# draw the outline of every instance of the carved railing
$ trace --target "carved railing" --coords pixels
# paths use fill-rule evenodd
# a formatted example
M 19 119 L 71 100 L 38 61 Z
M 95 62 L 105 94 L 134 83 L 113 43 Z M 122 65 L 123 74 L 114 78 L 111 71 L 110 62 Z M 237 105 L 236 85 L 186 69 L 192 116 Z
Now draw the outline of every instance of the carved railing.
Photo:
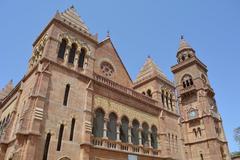
M 132 89 L 127 88 L 117 83 L 112 81 L 97 74 L 94 74 L 94 78 L 96 81 L 104 84 L 110 86 L 110 87 L 122 92 L 138 99 L 146 102 L 153 105 L 157 105 L 157 101 L 154 100 L 149 97 L 146 96 L 142 94 L 137 92 Z
M 135 145 L 127 143 L 123 143 L 119 141 L 115 141 L 102 138 L 96 137 L 92 137 L 91 139 L 91 143 L 94 147 L 99 148 L 105 149 L 118 151 L 131 153 L 148 156 L 159 157 L 161 156 L 161 150 L 159 149 L 155 149 L 147 147 L 144 147 L 139 145 Z
M 194 85 L 190 85 L 192 86 L 189 86 L 180 90 L 180 94 L 184 94 L 195 91 L 196 90 L 196 86 Z

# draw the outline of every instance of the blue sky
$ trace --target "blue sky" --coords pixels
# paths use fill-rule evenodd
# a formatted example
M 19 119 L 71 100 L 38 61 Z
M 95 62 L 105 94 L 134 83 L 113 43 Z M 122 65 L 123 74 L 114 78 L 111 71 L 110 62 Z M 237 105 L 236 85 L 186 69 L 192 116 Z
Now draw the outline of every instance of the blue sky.
M 1 23 L 0 32 L 1 37 L 0 40 L 0 89 L 12 78 L 15 84 L 19 81 L 24 74 L 27 68 L 27 64 L 31 54 L 32 48 L 32 43 L 54 15 L 57 10 L 62 11 L 73 4 L 82 18 L 89 27 L 91 32 L 99 34 L 99 40 L 104 39 L 109 29 L 112 40 L 130 75 L 134 80 L 142 65 L 149 54 L 171 80 L 174 77 L 170 71 L 170 67 L 176 64 L 176 53 L 179 43 L 180 35 L 183 34 L 185 38 L 196 51 L 197 56 L 208 66 L 209 72 L 209 78 L 216 93 L 216 98 L 219 110 L 222 115 L 225 130 L 231 152 L 239 149 L 234 141 L 233 136 L 233 129 L 240 126 L 240 107 L 239 103 L 240 77 L 240 8 L 240 0 L 231 0 L 227 1 L 221 0 L 180 0 L 123 0 L 119 1 L 107 0 L 51 0 L 32 1 L 28 0 L 22 1 L 0 0 L 0 19 Z

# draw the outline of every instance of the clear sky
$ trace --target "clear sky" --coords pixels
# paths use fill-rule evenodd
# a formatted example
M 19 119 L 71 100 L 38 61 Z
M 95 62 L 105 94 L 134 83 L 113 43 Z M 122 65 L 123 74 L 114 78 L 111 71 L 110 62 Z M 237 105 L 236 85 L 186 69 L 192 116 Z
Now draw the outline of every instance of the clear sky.
M 231 152 L 239 149 L 234 141 L 233 136 L 233 129 L 240 126 L 240 96 L 239 92 L 240 88 L 240 8 L 240 0 L 166 0 L 96 0 L 44 0 L 38 1 L 26 0 L 22 1 L 2 0 L 0 2 L 0 76 L 0 89 L 12 78 L 15 84 L 21 79 L 27 68 L 27 64 L 31 54 L 32 48 L 32 43 L 54 15 L 57 10 L 62 11 L 72 5 L 74 5 L 92 33 L 99 33 L 99 41 L 106 37 L 107 30 L 110 30 L 110 34 L 114 44 L 127 69 L 133 80 L 136 76 L 148 55 L 150 55 L 170 79 L 173 80 L 173 76 L 169 68 L 176 63 L 176 53 L 179 43 L 180 35 L 183 34 L 185 38 L 196 51 L 197 56 L 208 66 L 209 72 L 209 78 L 216 93 L 216 98 L 219 110 L 222 116 L 225 130 Z

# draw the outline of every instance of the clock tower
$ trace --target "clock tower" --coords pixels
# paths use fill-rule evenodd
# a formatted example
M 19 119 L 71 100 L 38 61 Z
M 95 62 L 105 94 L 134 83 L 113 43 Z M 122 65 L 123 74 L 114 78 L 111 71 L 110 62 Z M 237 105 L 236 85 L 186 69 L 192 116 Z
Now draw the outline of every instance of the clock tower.
M 230 156 L 222 124 L 222 120 L 217 108 L 216 102 L 214 97 L 215 93 L 210 84 L 207 73 L 207 66 L 200 61 L 197 57 L 195 51 L 185 40 L 181 35 L 179 50 L 177 52 L 177 61 L 178 63 L 171 68 L 173 73 L 174 73 L 179 106 L 181 116 L 181 120 L 182 130 L 184 137 L 185 151 L 185 155 L 187 160 L 230 160 Z

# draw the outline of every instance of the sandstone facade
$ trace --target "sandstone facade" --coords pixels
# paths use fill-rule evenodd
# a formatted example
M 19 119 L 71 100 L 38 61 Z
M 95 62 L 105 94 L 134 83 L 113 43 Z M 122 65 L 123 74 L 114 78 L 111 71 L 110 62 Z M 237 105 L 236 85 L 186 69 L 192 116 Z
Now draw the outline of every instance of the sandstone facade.
M 220 114 L 219 115 L 214 97 L 214 92 L 209 83 L 207 73 L 207 68 L 197 57 L 194 51 L 182 37 L 177 55 L 178 63 L 172 67 L 176 84 L 168 80 L 164 74 L 157 66 L 150 57 L 148 57 L 136 80 L 132 81 L 109 37 L 99 42 L 96 35 L 92 35 L 73 7 L 62 13 L 57 13 L 36 40 L 33 45 L 33 53 L 30 59 L 27 73 L 17 85 L 10 92 L 1 94 L 0 109 L 0 160 L 129 160 L 230 160 L 229 152 Z

